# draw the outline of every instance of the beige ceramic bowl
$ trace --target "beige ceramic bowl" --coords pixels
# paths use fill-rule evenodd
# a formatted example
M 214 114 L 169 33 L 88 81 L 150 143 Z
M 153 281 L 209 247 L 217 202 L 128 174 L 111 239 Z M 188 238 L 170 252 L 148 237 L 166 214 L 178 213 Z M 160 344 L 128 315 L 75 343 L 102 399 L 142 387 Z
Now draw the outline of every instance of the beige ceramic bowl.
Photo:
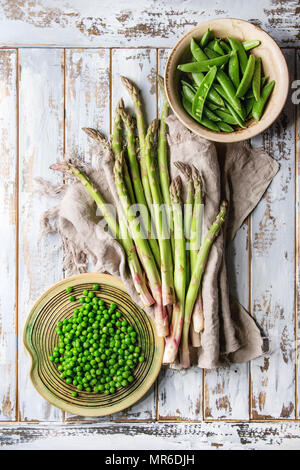
M 171 52 L 166 65 L 165 74 L 165 87 L 168 99 L 171 107 L 178 118 L 187 128 L 199 135 L 210 140 L 220 142 L 235 142 L 245 140 L 251 138 L 267 129 L 276 119 L 279 115 L 283 108 L 287 98 L 289 86 L 289 76 L 286 61 L 279 47 L 276 43 L 266 32 L 254 25 L 246 21 L 238 19 L 221 18 L 215 20 L 207 21 L 198 25 L 183 36 L 176 44 Z M 247 122 L 247 128 L 238 130 L 232 133 L 214 132 L 202 126 L 192 119 L 185 111 L 181 103 L 180 96 L 179 83 L 184 74 L 177 69 L 177 65 L 191 61 L 191 55 L 189 47 L 191 37 L 198 41 L 209 27 L 212 32 L 212 36 L 221 38 L 232 37 L 236 38 L 242 41 L 249 40 L 261 40 L 260 46 L 251 50 L 251 53 L 262 58 L 263 74 L 276 82 L 272 95 L 259 122 L 253 119 Z

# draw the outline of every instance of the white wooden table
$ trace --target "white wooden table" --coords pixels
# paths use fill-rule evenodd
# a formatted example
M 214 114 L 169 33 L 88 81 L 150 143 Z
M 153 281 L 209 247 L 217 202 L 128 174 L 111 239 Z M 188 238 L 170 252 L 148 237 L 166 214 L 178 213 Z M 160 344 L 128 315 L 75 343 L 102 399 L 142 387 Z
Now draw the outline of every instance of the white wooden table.
M 257 320 L 271 340 L 271 353 L 250 363 L 209 371 L 194 369 L 183 373 L 164 369 L 148 395 L 132 408 L 111 417 L 90 420 L 66 414 L 48 404 L 34 389 L 29 378 L 29 357 L 22 344 L 22 330 L 31 305 L 44 290 L 64 276 L 59 240 L 54 236 L 40 240 L 39 226 L 40 216 L 53 202 L 36 195 L 34 178 L 41 176 L 56 183 L 62 178 L 48 169 L 50 164 L 76 151 L 84 159 L 97 164 L 96 148 L 81 130 L 83 126 L 96 127 L 109 134 L 112 111 L 121 95 L 129 102 L 119 78 L 121 73 L 135 80 L 143 91 L 149 120 L 156 116 L 159 104 L 155 82 L 156 71 L 162 73 L 169 50 L 181 35 L 199 22 L 216 17 L 241 17 L 261 26 L 277 40 L 287 58 L 291 80 L 300 79 L 299 32 L 299 6 L 297 0 L 171 0 L 147 0 L 136 2 L 131 10 L 128 1 L 94 0 L 0 0 L 0 175 L 1 181 L 0 232 L 0 444 L 9 449 L 38 448 L 147 448 L 151 449 L 242 448 L 298 448 L 300 443 L 297 352 L 298 338 L 297 290 L 299 250 L 298 201 L 299 130 L 296 115 L 299 109 L 289 98 L 281 116 L 271 128 L 251 143 L 256 146 L 262 145 L 281 164 L 281 169 L 256 209 L 240 230 L 229 251 L 229 265 L 232 291 Z

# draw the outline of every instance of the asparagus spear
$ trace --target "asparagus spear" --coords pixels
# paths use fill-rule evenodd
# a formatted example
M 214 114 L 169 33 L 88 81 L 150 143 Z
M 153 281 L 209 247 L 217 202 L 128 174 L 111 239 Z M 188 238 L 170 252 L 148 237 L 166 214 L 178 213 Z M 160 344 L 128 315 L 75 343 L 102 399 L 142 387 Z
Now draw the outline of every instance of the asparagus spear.
M 166 206 L 166 211 L 168 224 L 169 228 L 173 252 L 173 259 L 174 257 L 174 247 L 173 226 L 171 204 L 170 194 L 169 190 L 170 184 L 168 161 L 167 138 L 166 139 L 167 131 L 166 118 L 168 114 L 169 104 L 165 93 L 164 86 L 164 82 L 162 77 L 158 76 L 157 78 L 163 100 L 163 104 L 161 114 L 160 125 L 158 139 L 158 163 L 160 182 L 163 199 Z
M 147 168 L 148 178 L 150 185 L 153 203 L 153 209 L 157 233 L 161 255 L 161 268 L 162 290 L 163 305 L 172 305 L 175 300 L 173 278 L 173 266 L 171 246 L 167 226 L 161 191 L 157 176 L 156 170 L 155 159 L 152 152 L 154 139 L 155 137 L 158 125 L 158 121 L 154 120 L 149 126 L 145 141 L 145 147 L 144 152 Z
M 58 163 L 54 164 L 49 168 L 56 170 L 72 173 L 84 186 L 96 203 L 104 218 L 114 238 L 116 238 L 123 248 L 125 252 L 128 264 L 136 291 L 138 292 L 144 305 L 147 306 L 153 305 L 154 301 L 148 290 L 145 282 L 145 278 L 140 265 L 133 242 L 127 230 L 122 234 L 123 238 L 119 237 L 122 230 L 119 226 L 113 213 L 110 211 L 109 206 L 101 194 L 93 184 L 89 178 L 75 166 L 69 163 L 63 162 L 65 163 Z
M 146 164 L 144 157 L 143 159 L 144 151 L 144 145 L 146 134 L 146 127 L 143 114 L 143 108 L 138 89 L 128 78 L 122 76 L 121 79 L 122 82 L 132 99 L 135 111 L 139 140 L 140 152 L 140 156 L 141 174 L 145 197 L 150 211 L 151 213 L 152 203 L 152 199 L 150 185 L 148 179 Z
M 129 209 L 131 205 L 123 175 L 124 156 L 124 152 L 120 152 L 116 157 L 114 169 L 115 183 L 120 201 L 137 249 L 140 258 L 145 270 L 153 296 L 156 302 L 155 307 L 155 317 L 157 328 L 158 336 L 167 336 L 168 332 L 168 318 L 166 310 L 162 303 L 162 290 L 160 274 L 154 261 L 148 241 L 141 234 L 136 225 L 134 216 Z
M 170 326 L 170 334 L 166 339 L 163 361 L 165 363 L 171 363 L 175 361 L 177 354 L 181 336 L 184 314 L 184 307 L 186 284 L 186 267 L 185 262 L 186 254 L 185 247 L 184 224 L 181 200 L 181 179 L 178 175 L 173 181 L 170 187 L 170 195 L 172 203 L 175 239 L 175 251 L 176 255 L 174 259 L 174 285 L 176 297 L 176 302 L 173 308 L 172 322 Z
M 152 237 L 152 232 L 151 215 L 149 212 L 143 189 L 142 183 L 141 183 L 139 166 L 137 161 L 134 130 L 134 121 L 128 112 L 127 112 L 123 106 L 120 110 L 120 114 L 124 124 L 127 138 L 127 150 L 129 162 L 129 167 L 134 189 L 136 201 L 141 207 L 141 216 L 144 227 L 146 231 L 150 246 L 158 266 L 160 266 L 161 261 L 159 247 L 156 239 Z
M 185 178 L 187 185 L 187 195 L 185 203 L 184 217 L 185 235 L 187 241 L 191 240 L 190 239 L 191 226 L 193 213 L 194 195 L 194 187 L 191 168 L 186 164 L 182 162 L 174 162 L 175 165 Z M 190 250 L 187 250 L 186 263 L 186 267 L 187 273 L 186 277 L 187 287 L 188 287 L 190 281 L 191 273 L 191 267 Z
M 223 201 L 220 207 L 220 211 L 210 229 L 204 239 L 198 254 L 196 263 L 187 292 L 185 302 L 185 312 L 183 330 L 180 351 L 180 362 L 182 367 L 186 368 L 190 366 L 190 362 L 188 340 L 191 317 L 205 268 L 211 247 L 213 243 L 220 231 L 221 227 L 225 220 L 227 209 L 227 205 L 226 201 Z

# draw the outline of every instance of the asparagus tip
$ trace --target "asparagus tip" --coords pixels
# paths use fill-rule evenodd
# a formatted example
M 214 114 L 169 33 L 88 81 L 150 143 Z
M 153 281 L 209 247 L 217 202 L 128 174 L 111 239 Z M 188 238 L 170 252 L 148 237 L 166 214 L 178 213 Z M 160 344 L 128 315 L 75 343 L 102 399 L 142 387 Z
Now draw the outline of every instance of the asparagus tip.
M 176 161 L 174 164 L 178 170 L 182 173 L 187 180 L 191 180 L 192 178 L 192 171 L 190 166 L 182 162 Z
M 60 162 L 58 163 L 52 164 L 49 168 L 53 170 L 58 171 L 66 172 L 70 170 L 70 165 L 68 163 L 64 162 Z
M 105 148 L 108 147 L 108 142 L 104 135 L 102 134 L 97 130 L 96 129 L 83 127 L 82 130 L 90 137 L 95 140 L 99 143 Z
M 182 186 L 182 181 L 180 176 L 178 176 L 174 178 L 170 186 L 170 195 L 172 202 L 177 203 L 180 201 Z

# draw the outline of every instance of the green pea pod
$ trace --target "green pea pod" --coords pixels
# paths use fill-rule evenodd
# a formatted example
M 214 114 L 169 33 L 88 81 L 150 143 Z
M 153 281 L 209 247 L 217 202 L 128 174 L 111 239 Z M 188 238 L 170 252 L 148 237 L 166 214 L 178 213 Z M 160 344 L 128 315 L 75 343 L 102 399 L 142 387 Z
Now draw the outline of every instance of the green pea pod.
M 225 53 L 229 53 L 231 52 L 231 48 L 230 47 L 225 41 L 221 40 L 220 41 L 219 43 Z
M 245 104 L 246 110 L 246 120 L 249 119 L 252 112 L 252 110 L 255 100 L 255 98 L 253 97 L 248 100 L 247 99 Z
M 207 59 L 207 57 L 200 47 L 198 45 L 194 39 L 192 38 L 190 42 L 190 49 L 193 56 L 196 61 L 208 60 Z
M 184 80 L 181 80 L 181 82 L 182 86 L 186 86 L 188 87 L 195 93 L 196 91 L 193 85 L 190 83 Z
M 207 48 L 212 49 L 210 50 L 214 50 L 214 46 L 216 41 L 216 38 L 212 39 L 207 45 Z
M 264 76 L 261 80 L 261 87 L 263 87 L 266 83 L 269 77 L 268 76 Z
M 214 66 L 209 71 L 204 78 L 199 86 L 193 101 L 192 111 L 195 114 L 201 119 L 202 117 L 203 109 L 205 101 L 207 97 L 209 91 L 215 79 L 215 77 L 217 72 L 217 68 L 218 67 Z
M 219 109 L 214 112 L 223 120 L 221 121 L 223 121 L 229 124 L 234 125 L 238 125 L 238 123 L 236 119 L 229 113 L 224 110 Z
M 215 51 L 214 50 L 207 47 L 204 50 L 205 53 L 209 59 L 213 59 L 221 56 L 219 55 L 221 54 L 219 54 Z
M 213 89 L 211 88 L 208 95 L 208 99 L 214 103 L 222 107 L 224 107 L 224 102 L 220 95 Z M 197 86 L 201 86 L 200 85 L 204 77 L 204 74 L 201 72 L 197 73 L 192 73 L 192 77 L 194 81 Z
M 244 74 L 245 71 L 247 66 L 248 58 L 244 48 L 241 42 L 234 38 L 228 38 L 228 40 L 232 49 L 237 51 L 240 65 L 242 73 Z
M 240 80 L 239 67 L 239 63 L 238 58 L 237 51 L 234 51 L 229 60 L 228 67 L 228 72 L 229 76 L 233 83 L 236 89 L 239 87 Z
M 261 89 L 261 58 L 259 57 L 257 57 L 255 63 L 255 68 L 252 81 L 252 86 L 253 94 L 257 102 L 258 101 L 259 101 Z
M 244 111 L 241 102 L 238 97 L 235 96 L 235 89 L 233 84 L 229 77 L 226 75 L 224 71 L 220 70 L 217 71 L 216 77 L 223 90 L 227 100 L 232 106 L 240 117 L 244 120 Z M 217 90 L 219 93 L 218 89 Z
M 220 106 L 214 103 L 209 100 L 209 95 L 206 101 L 206 107 L 210 109 L 211 111 L 215 111 L 221 109 Z
M 209 28 L 207 30 L 202 37 L 200 42 L 200 46 L 203 48 L 207 45 L 210 39 L 210 36 L 211 32 Z
M 259 101 L 255 101 L 252 112 L 254 118 L 258 121 L 259 121 L 262 115 L 265 106 L 273 90 L 275 85 L 275 81 L 273 80 L 263 87 Z
M 242 128 L 246 128 L 246 126 L 244 120 L 242 119 L 241 118 L 232 106 L 228 103 L 225 104 L 227 105 L 225 105 L 231 114 L 237 122 L 238 125 Z
M 240 98 L 244 96 L 248 90 L 251 85 L 252 80 L 255 68 L 255 59 L 254 55 L 250 55 L 247 63 L 247 67 L 246 68 L 239 86 L 236 93 L 236 97 Z
M 224 55 L 224 52 L 221 46 L 220 45 L 220 39 L 216 39 L 213 46 L 213 50 L 219 54 L 220 55 Z
M 231 55 L 229 54 L 225 54 L 227 55 L 216 57 L 218 58 L 203 60 L 200 62 L 192 62 L 184 64 L 178 65 L 178 69 L 184 72 L 209 72 L 212 67 L 217 66 L 217 67 L 227 63 Z
M 225 132 L 233 132 L 234 130 L 230 125 L 225 122 L 218 122 L 217 124 L 219 128 L 220 131 Z
M 207 107 L 207 101 L 206 104 L 203 109 L 203 116 L 204 116 L 212 121 L 217 122 L 217 121 L 221 121 L 221 118 Z
M 261 42 L 258 40 L 247 40 L 249 41 L 244 41 L 243 40 L 242 45 L 246 52 L 260 45 Z
M 219 132 L 219 128 L 216 123 L 206 118 L 199 119 L 192 111 L 192 104 L 187 100 L 183 97 L 182 99 L 182 103 L 185 110 L 190 116 L 202 125 L 213 131 L 218 132 Z
M 182 94 L 189 102 L 193 103 L 194 98 L 196 93 L 188 86 L 187 85 L 183 85 L 182 88 Z

